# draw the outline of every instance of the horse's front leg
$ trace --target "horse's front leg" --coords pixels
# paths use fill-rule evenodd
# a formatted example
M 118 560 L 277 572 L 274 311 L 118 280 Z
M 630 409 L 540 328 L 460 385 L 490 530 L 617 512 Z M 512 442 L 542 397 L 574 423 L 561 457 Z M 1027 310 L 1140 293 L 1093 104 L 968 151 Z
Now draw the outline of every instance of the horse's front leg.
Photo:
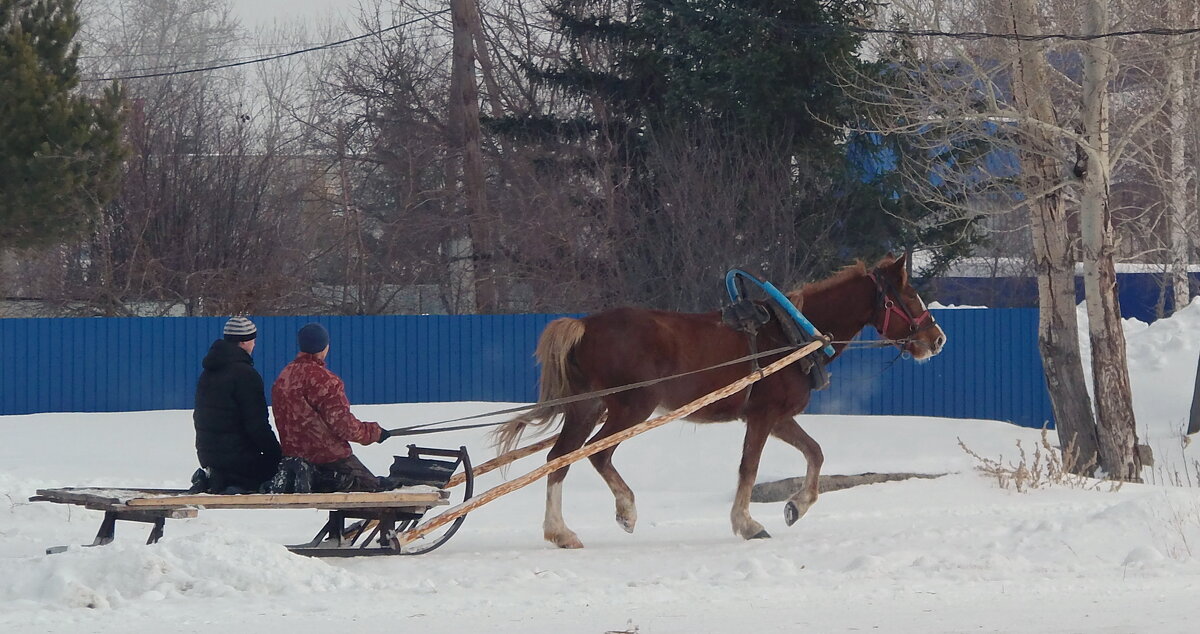
M 616 520 L 623 530 L 629 533 L 633 533 L 637 519 L 637 514 L 634 494 L 612 464 L 612 456 L 616 447 L 614 446 L 589 457 L 593 465 L 608 485 L 615 499 L 615 512 Z
M 807 434 L 795 420 L 789 418 L 778 422 L 772 430 L 771 434 L 801 451 L 806 458 L 807 466 L 805 486 L 788 500 L 784 510 L 785 521 L 789 526 L 793 524 L 805 514 L 818 498 L 820 472 L 823 462 L 823 453 L 818 443 Z
M 651 393 L 640 391 L 626 396 L 622 399 L 611 399 L 606 403 L 607 418 L 596 433 L 588 442 L 592 443 L 624 430 L 643 421 L 653 413 L 657 401 Z M 628 533 L 633 533 L 637 520 L 637 514 L 634 494 L 615 468 L 611 460 L 617 445 L 589 456 L 591 463 L 609 487 L 615 499 L 615 517 L 618 524 Z
M 749 512 L 752 490 L 757 473 L 761 456 L 770 428 L 770 421 L 763 418 L 751 417 L 747 419 L 741 460 L 738 472 L 738 482 L 731 514 L 733 532 L 745 539 L 770 538 L 769 534 L 762 525 L 752 518 Z

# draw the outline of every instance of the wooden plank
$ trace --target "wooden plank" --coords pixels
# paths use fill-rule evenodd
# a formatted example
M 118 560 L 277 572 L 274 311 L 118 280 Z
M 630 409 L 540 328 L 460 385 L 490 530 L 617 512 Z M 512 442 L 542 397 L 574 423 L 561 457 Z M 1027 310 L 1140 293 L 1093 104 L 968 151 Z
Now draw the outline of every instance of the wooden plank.
M 82 505 L 96 510 L 118 510 L 127 509 L 164 511 L 183 508 L 234 509 L 311 508 L 328 510 L 374 508 L 417 508 L 421 509 L 448 504 L 448 492 L 438 489 L 414 491 L 399 490 L 373 493 L 353 492 L 298 494 L 254 494 L 232 495 L 191 494 L 178 490 L 157 490 L 81 488 L 37 489 L 37 495 L 30 500 Z
M 140 509 L 194 506 L 210 509 L 256 508 L 260 509 L 279 508 L 307 508 L 328 509 L 351 508 L 380 508 L 421 506 L 425 507 L 449 504 L 441 490 L 415 492 L 393 491 L 373 493 L 354 492 L 298 494 L 263 494 L 217 495 L 206 494 L 133 498 L 126 501 L 126 506 Z
M 715 391 L 705 395 L 662 416 L 645 421 L 639 424 L 586 445 L 579 449 L 559 457 L 520 477 L 495 487 L 452 508 L 415 528 L 397 535 L 395 539 L 398 548 L 410 543 L 467 513 L 508 493 L 524 487 L 554 471 L 644 432 L 686 416 L 708 405 L 727 397 L 799 360 L 824 346 L 826 339 L 811 342 L 764 368 Z
M 261 510 L 284 509 L 350 510 L 363 509 L 392 509 L 423 512 L 433 506 L 449 505 L 447 500 L 427 501 L 394 501 L 384 502 L 374 501 L 316 502 L 297 501 L 292 503 L 283 502 L 261 503 L 227 503 L 222 501 L 206 502 L 202 504 L 195 503 L 183 508 L 194 508 L 210 510 L 223 510 L 256 509 Z M 179 507 L 170 501 L 161 501 L 145 500 L 136 505 L 127 505 L 122 508 L 151 509 L 159 510 Z
M 144 509 L 130 510 L 125 505 L 115 509 L 96 509 L 99 510 L 113 510 L 117 512 L 119 519 L 123 520 L 148 521 L 146 518 L 187 519 L 197 517 L 199 510 L 195 507 L 186 507 L 167 509 Z
M 198 513 L 197 509 L 191 506 L 163 509 L 139 509 L 133 512 L 126 504 L 126 499 L 118 497 L 99 495 L 93 495 L 81 492 L 88 489 L 77 490 L 63 489 L 37 490 L 37 495 L 28 499 L 32 501 L 42 501 L 83 506 L 89 510 L 142 513 L 148 517 L 161 517 L 169 519 L 184 519 L 196 517 Z M 114 489 L 105 491 L 117 492 Z
M 89 506 L 93 505 L 104 508 L 123 506 L 126 500 L 116 494 L 116 490 L 98 489 L 79 489 L 68 488 L 64 489 L 40 489 L 36 491 L 36 498 L 31 498 L 31 501 L 49 501 L 59 503 L 75 504 Z

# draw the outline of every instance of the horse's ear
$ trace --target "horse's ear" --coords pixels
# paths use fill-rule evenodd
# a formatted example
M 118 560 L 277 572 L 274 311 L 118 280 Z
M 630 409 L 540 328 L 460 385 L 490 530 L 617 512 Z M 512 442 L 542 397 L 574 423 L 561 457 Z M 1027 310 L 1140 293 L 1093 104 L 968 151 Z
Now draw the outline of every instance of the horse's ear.
M 898 258 L 890 251 L 882 263 L 881 261 L 881 266 L 887 269 L 892 273 L 897 284 L 902 287 L 907 283 L 908 274 L 907 273 L 907 264 L 909 252 L 905 251 Z

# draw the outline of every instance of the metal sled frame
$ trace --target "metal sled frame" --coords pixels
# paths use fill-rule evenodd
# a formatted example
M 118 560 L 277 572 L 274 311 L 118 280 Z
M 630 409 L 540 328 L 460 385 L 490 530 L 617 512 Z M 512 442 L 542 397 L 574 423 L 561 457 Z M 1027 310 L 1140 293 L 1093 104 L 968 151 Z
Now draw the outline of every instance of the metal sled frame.
M 465 520 L 465 516 L 457 517 L 441 535 L 425 543 L 401 545 L 397 538 L 399 534 L 416 527 L 424 515 L 424 511 L 416 512 L 399 509 L 373 509 L 354 511 L 331 511 L 327 522 L 311 541 L 305 544 L 287 546 L 291 552 L 310 556 L 327 557 L 342 557 L 380 555 L 417 555 L 431 552 L 445 543 L 454 535 Z M 457 450 L 444 450 L 408 445 L 409 457 L 418 458 L 427 456 L 456 458 L 455 472 L 460 465 L 464 470 L 464 502 L 472 497 L 474 490 L 474 476 L 469 457 L 464 446 Z M 344 524 L 346 519 L 362 520 L 348 527 Z M 442 504 L 448 503 L 444 498 Z

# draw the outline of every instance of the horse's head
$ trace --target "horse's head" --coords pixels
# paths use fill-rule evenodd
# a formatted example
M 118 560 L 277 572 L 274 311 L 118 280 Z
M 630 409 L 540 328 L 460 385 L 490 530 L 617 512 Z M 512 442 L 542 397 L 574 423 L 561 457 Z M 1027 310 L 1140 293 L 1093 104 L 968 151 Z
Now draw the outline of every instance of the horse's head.
M 910 284 L 906 267 L 907 253 L 897 258 L 890 255 L 882 260 L 866 275 L 876 286 L 876 297 L 871 322 L 882 338 L 897 342 L 897 346 L 917 360 L 925 360 L 939 353 L 948 339 L 914 288 Z

